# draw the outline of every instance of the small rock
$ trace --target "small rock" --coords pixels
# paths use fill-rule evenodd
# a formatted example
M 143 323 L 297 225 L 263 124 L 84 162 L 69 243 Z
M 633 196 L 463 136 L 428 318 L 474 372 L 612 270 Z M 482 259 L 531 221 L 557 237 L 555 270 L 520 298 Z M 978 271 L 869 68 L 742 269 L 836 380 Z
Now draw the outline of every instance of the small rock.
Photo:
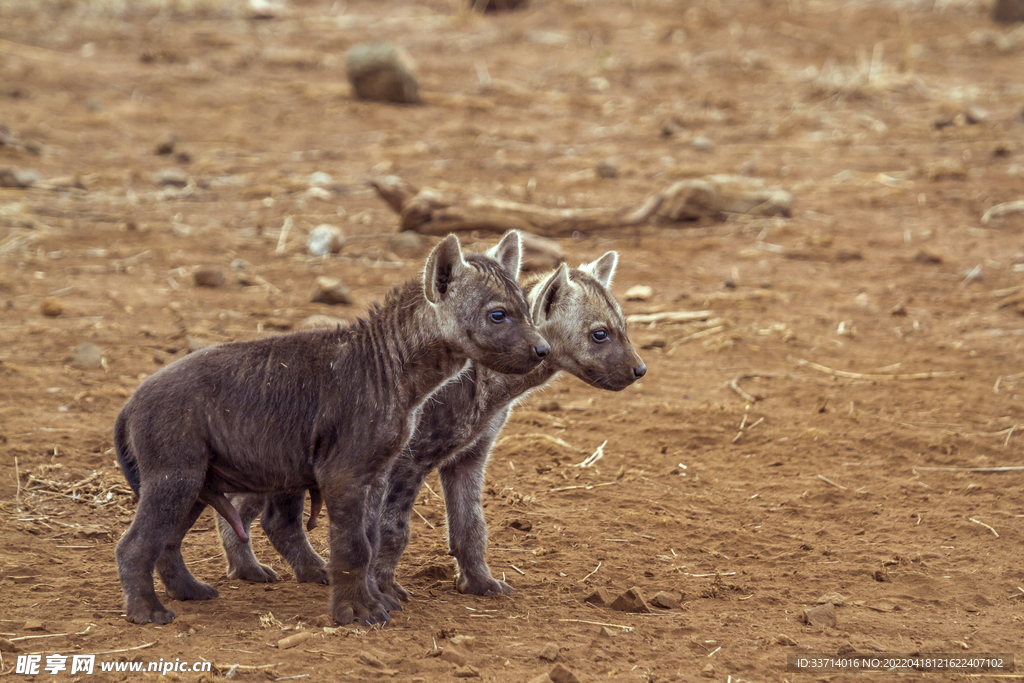
M 171 186 L 183 188 L 188 185 L 189 177 L 188 173 L 182 169 L 174 167 L 161 170 L 153 175 L 153 182 L 159 186 Z
M 26 621 L 23 627 L 23 630 L 30 631 L 45 631 L 47 630 L 45 626 L 41 620 L 35 619 L 30 619 Z
M 615 600 L 605 588 L 599 587 L 584 599 L 584 602 L 604 607 L 611 605 Z
M 914 255 L 913 260 L 916 262 L 926 264 L 941 264 L 943 260 L 942 256 L 924 250 L 920 250 Z
M 710 678 L 714 677 L 716 671 L 714 666 L 709 663 L 704 666 L 701 672 L 702 677 Z
M 548 672 L 548 677 L 555 683 L 580 683 L 580 679 L 570 670 L 561 664 L 556 664 L 550 672 Z
M 844 596 L 838 593 L 827 593 L 818 598 L 817 603 L 820 604 L 831 604 L 836 606 L 840 606 L 844 604 L 846 600 Z
M 314 634 L 310 631 L 302 631 L 278 640 L 277 645 L 279 649 L 288 649 L 296 646 L 308 639 Z
M 309 621 L 309 626 L 316 628 L 331 628 L 335 626 L 334 618 L 327 614 L 322 614 L 315 617 Z
M 522 267 L 525 272 L 532 272 L 552 270 L 565 260 L 564 252 L 556 241 L 524 231 L 520 231 L 523 250 Z
M 625 292 L 625 297 L 627 301 L 648 301 L 653 295 L 653 290 L 650 286 L 644 285 L 634 285 Z
M 691 149 L 692 148 L 699 151 L 706 151 L 710 150 L 714 147 L 714 143 L 709 138 L 701 136 L 696 136 L 690 142 Z
M 158 141 L 155 148 L 155 153 L 158 155 L 169 155 L 173 153 L 178 141 L 177 137 L 174 133 L 169 131 L 162 136 Z
M 302 193 L 302 197 L 306 199 L 314 199 L 322 201 L 330 201 L 334 196 L 331 191 L 322 187 L 310 187 Z
M 425 248 L 425 242 L 423 237 L 417 233 L 410 231 L 404 231 L 391 236 L 388 241 L 388 249 L 401 257 L 412 258 L 420 256 L 423 252 Z
M 196 286 L 213 288 L 220 287 L 225 283 L 225 276 L 224 272 L 220 267 L 209 265 L 200 265 L 193 272 L 193 278 Z
M 328 224 L 321 224 L 312 230 L 307 239 L 307 247 L 309 252 L 315 256 L 320 256 L 339 253 L 346 241 L 343 231 L 339 227 Z
M 103 367 L 104 358 L 102 349 L 93 343 L 84 343 L 73 350 L 71 355 L 66 359 L 72 367 L 85 370 L 99 369 Z
M 17 647 L 14 643 L 9 640 L 5 638 L 0 638 L 0 652 L 14 653 L 19 651 Z
M 310 174 L 307 179 L 307 184 L 311 187 L 321 187 L 333 185 L 334 181 L 332 176 L 325 172 L 318 171 Z
M 456 678 L 467 678 L 480 677 L 479 670 L 472 666 L 468 665 L 458 666 L 452 675 Z
M 629 589 L 616 598 L 609 606 L 613 610 L 632 613 L 649 613 L 650 609 L 639 589 L 635 587 Z
M 541 412 L 556 412 L 562 410 L 560 405 L 557 401 L 551 400 L 547 400 L 549 401 L 544 401 L 538 404 L 537 410 Z
M 548 661 L 555 661 L 559 654 L 560 649 L 558 645 L 554 643 L 547 643 L 542 649 L 539 655 L 540 659 Z
M 987 122 L 989 118 L 988 112 L 983 108 L 975 106 L 969 106 L 964 112 L 965 119 L 968 124 L 975 125 Z
M 532 531 L 532 522 L 529 520 L 519 519 L 515 519 L 509 522 L 509 527 L 515 529 L 526 532 Z
M 72 537 L 77 539 L 81 538 L 88 539 L 108 539 L 112 536 L 112 532 L 108 529 L 97 525 L 87 525 L 77 529 L 72 533 Z
M 405 50 L 387 42 L 357 44 L 349 52 L 346 64 L 347 75 L 354 89 L 356 96 L 362 99 L 403 103 L 419 103 L 421 99 L 419 94 L 414 62 Z
M 821 628 L 832 628 L 836 626 L 836 616 L 834 604 L 829 603 L 813 608 L 804 610 L 802 614 L 802 620 L 809 625 Z
M 260 20 L 269 20 L 275 18 L 287 10 L 286 6 L 284 2 L 280 0 L 247 0 L 247 13 L 249 18 Z
M 685 131 L 686 129 L 685 125 L 676 117 L 671 117 L 662 124 L 661 135 L 664 138 L 669 138 Z
M 61 301 L 55 297 L 47 297 L 43 302 L 41 306 L 41 311 L 45 316 L 52 317 L 60 316 L 63 312 L 63 307 Z
M 11 188 L 28 188 L 32 186 L 43 179 L 42 175 L 38 172 L 32 169 L 24 168 L 2 168 L 0 171 L 0 187 Z
M 456 635 L 449 640 L 450 644 L 464 649 L 467 651 L 472 651 L 475 646 L 475 639 L 473 636 L 461 635 Z
M 315 303 L 323 303 L 329 305 L 335 305 L 342 304 L 347 305 L 353 302 L 350 290 L 338 279 L 322 276 L 316 278 L 314 285 L 314 290 L 311 301 Z
M 450 663 L 454 664 L 459 667 L 465 666 L 467 662 L 466 655 L 459 648 L 450 645 L 445 647 L 440 656 L 441 659 Z
M 891 582 L 891 578 L 887 570 L 883 569 L 879 569 L 874 571 L 872 575 L 873 579 L 877 582 Z
M 609 160 L 600 161 L 595 168 L 595 172 L 598 177 L 609 179 L 614 178 L 618 175 L 618 168 Z
M 602 626 L 598 634 L 598 638 L 615 638 L 619 633 L 606 626 Z
M 356 660 L 362 664 L 377 669 L 385 669 L 385 664 L 369 653 L 363 651 L 356 654 Z
M 785 646 L 796 646 L 797 642 L 792 638 L 784 634 L 780 634 L 776 637 L 775 641 L 777 644 Z
M 664 609 L 670 609 L 675 610 L 680 609 L 681 605 L 680 601 L 672 595 L 666 592 L 662 591 L 656 594 L 651 598 L 650 603 L 652 605 Z

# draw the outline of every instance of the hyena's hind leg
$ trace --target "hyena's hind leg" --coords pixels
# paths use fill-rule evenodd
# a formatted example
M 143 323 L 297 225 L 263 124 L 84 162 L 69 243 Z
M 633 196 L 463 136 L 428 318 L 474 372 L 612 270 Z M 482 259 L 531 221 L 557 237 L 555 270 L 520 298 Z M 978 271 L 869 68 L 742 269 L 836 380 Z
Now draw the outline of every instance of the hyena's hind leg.
M 261 516 L 261 525 L 273 546 L 282 556 L 290 566 L 298 582 L 328 584 L 328 578 L 325 560 L 313 549 L 304 530 L 302 513 L 307 492 L 301 491 L 266 496 Z
M 125 597 L 125 609 L 128 621 L 141 624 L 146 623 L 167 624 L 175 618 L 175 614 L 161 604 L 154 589 L 153 572 L 166 549 L 180 548 L 181 527 L 187 530 L 198 514 L 195 508 L 203 509 L 198 499 L 203 480 L 198 477 L 188 478 L 182 477 L 175 480 L 157 479 L 158 485 L 143 485 L 140 490 L 140 500 L 132 523 L 117 545 L 116 552 L 117 566 Z M 171 587 L 181 589 L 188 585 L 177 582 L 173 574 L 177 560 L 172 556 L 164 560 L 161 571 L 168 571 Z
M 197 580 L 186 567 L 181 552 L 181 544 L 184 537 L 206 507 L 205 503 L 196 500 L 189 512 L 181 521 L 167 540 L 163 551 L 157 561 L 155 567 L 164 585 L 168 596 L 177 600 L 206 600 L 218 597 L 218 591 L 211 585 Z
M 220 514 L 216 514 L 216 519 L 220 541 L 227 561 L 227 574 L 229 578 L 259 583 L 276 581 L 278 577 L 276 573 L 270 566 L 260 563 L 256 557 L 250 541 L 242 542 L 227 521 Z M 262 512 L 264 505 L 264 496 L 253 494 L 238 494 L 230 497 L 231 503 L 238 511 L 244 529 L 251 537 L 250 528 L 252 523 Z
M 458 592 L 479 595 L 502 595 L 514 592 L 513 588 L 503 581 L 493 577 L 486 561 L 488 533 L 481 502 L 485 470 L 490 450 L 497 430 L 489 430 L 458 455 L 454 461 L 447 463 L 440 468 L 439 473 L 445 496 L 446 514 L 449 542 L 449 554 L 456 559 L 457 567 L 455 581 Z

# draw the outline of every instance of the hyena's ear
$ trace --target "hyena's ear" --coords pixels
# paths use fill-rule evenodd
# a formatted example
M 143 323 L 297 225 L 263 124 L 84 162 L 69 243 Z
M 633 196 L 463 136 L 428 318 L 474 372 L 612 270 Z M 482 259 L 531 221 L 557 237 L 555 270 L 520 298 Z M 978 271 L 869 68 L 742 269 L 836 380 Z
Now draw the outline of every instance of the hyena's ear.
M 539 325 L 546 321 L 550 315 L 552 308 L 570 285 L 568 267 L 564 262 L 537 287 L 537 294 L 531 307 L 531 316 L 535 325 Z
M 425 297 L 430 303 L 437 304 L 445 297 L 452 282 L 466 266 L 458 237 L 454 234 L 450 234 L 436 245 L 428 257 L 424 270 L 423 281 Z
M 609 251 L 597 260 L 589 264 L 580 266 L 580 270 L 591 275 L 601 283 L 606 288 L 610 287 L 617 266 L 618 254 L 614 251 Z
M 518 280 L 521 266 L 522 254 L 522 240 L 518 231 L 512 230 L 505 234 L 499 244 L 486 252 L 487 256 L 496 260 L 504 266 L 514 280 Z

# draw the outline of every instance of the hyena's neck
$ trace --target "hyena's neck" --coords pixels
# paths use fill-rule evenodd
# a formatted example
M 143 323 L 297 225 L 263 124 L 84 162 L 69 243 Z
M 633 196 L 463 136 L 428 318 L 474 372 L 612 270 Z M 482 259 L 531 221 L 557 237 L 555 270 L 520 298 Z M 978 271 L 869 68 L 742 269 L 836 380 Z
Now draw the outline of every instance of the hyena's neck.
M 436 313 L 423 294 L 422 285 L 414 280 L 393 290 L 382 303 L 374 306 L 365 320 L 359 321 L 360 335 L 364 343 L 366 371 L 378 383 L 386 395 L 389 388 L 403 387 L 410 407 L 417 404 L 464 368 L 468 360 L 464 353 L 444 340 Z

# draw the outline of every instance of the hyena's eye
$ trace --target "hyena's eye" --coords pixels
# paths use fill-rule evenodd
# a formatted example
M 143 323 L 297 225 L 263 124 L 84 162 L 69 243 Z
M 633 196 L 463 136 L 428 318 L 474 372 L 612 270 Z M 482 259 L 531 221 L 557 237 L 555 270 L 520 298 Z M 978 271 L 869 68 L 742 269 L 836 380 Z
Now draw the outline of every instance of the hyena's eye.
M 502 310 L 496 310 L 489 313 L 488 317 L 492 323 L 503 323 L 506 319 L 506 313 Z
M 591 333 L 591 337 L 595 342 L 599 343 L 606 342 L 609 337 L 607 330 L 599 329 L 601 330 L 596 330 Z

